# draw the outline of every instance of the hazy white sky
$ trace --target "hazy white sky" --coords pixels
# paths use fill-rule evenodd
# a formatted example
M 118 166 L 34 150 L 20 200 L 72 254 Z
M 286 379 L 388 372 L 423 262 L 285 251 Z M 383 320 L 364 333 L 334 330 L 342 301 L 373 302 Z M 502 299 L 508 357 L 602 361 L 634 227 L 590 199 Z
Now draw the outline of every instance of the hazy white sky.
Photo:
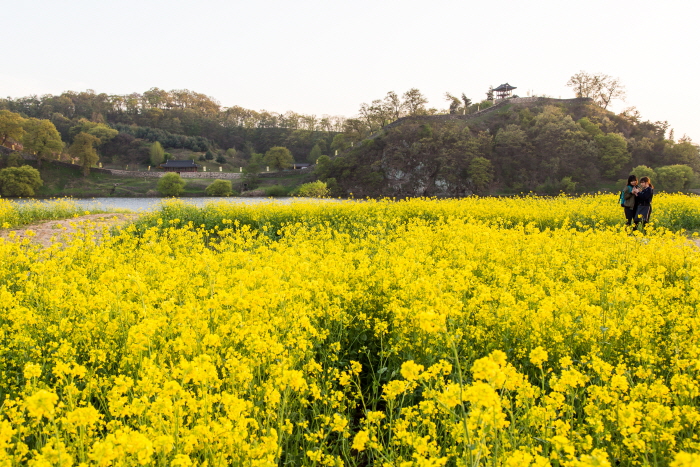
M 188 89 L 214 97 L 225 107 L 237 105 L 257 110 L 355 116 L 361 103 L 384 97 L 389 90 L 401 94 L 414 86 L 423 92 L 432 108 L 447 108 L 443 93 L 465 94 L 474 101 L 483 99 L 489 86 L 507 82 L 518 87 L 516 93 L 524 97 L 530 91 L 555 97 L 573 97 L 573 91 L 565 86 L 570 76 L 578 71 L 601 72 L 621 79 L 627 90 L 626 102 L 616 102 L 612 111 L 635 105 L 645 120 L 668 120 L 678 139 L 685 133 L 700 142 L 697 113 L 700 106 L 697 48 L 700 43 L 699 1 L 591 0 L 582 3 L 559 0 L 476 2 L 471 1 L 305 0 L 240 1 L 188 0 L 25 0 L 5 4 L 3 27 L 3 65 L 0 69 L 0 95 L 14 97 L 91 89 L 110 94 L 141 93 L 151 88 Z

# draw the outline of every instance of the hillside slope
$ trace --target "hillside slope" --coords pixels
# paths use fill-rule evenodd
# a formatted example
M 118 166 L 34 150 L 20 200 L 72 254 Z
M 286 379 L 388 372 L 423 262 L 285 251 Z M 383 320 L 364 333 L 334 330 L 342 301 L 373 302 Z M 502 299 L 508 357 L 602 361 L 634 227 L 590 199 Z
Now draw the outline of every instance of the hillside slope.
M 399 119 L 335 158 L 320 161 L 317 171 L 321 179 L 328 180 L 337 187 L 337 193 L 358 196 L 462 196 L 477 193 L 536 191 L 547 193 L 582 190 L 597 185 L 603 180 L 615 181 L 626 176 L 631 168 L 640 165 L 654 167 L 685 163 L 700 172 L 700 156 L 696 147 L 688 142 L 677 143 L 665 139 L 666 122 L 641 122 L 638 115 L 616 114 L 600 108 L 588 99 L 514 98 L 502 101 L 492 107 L 470 115 L 413 116 Z

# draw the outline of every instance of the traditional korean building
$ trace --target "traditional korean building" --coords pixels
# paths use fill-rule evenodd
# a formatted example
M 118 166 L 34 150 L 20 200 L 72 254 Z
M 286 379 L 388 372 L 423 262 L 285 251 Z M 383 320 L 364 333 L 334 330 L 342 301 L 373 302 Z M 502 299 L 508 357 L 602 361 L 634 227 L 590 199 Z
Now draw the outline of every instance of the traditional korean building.
M 517 89 L 517 87 L 514 87 L 507 83 L 503 84 L 502 84 L 493 90 L 496 94 L 496 99 L 504 99 L 510 97 L 512 97 L 512 90 Z
M 159 167 L 168 172 L 198 172 L 198 169 L 202 166 L 195 164 L 193 160 L 169 160 L 159 166 Z

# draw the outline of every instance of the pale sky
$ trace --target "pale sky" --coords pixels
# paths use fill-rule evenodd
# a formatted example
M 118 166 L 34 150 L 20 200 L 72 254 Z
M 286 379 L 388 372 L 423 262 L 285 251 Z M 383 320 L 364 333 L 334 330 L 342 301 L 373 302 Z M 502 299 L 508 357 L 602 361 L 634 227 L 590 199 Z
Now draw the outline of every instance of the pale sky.
M 109 94 L 141 93 L 151 88 L 192 90 L 215 98 L 225 107 L 237 105 L 250 109 L 309 114 L 356 116 L 361 103 L 383 98 L 389 90 L 402 94 L 415 86 L 429 99 L 429 106 L 446 109 L 445 92 L 464 93 L 474 101 L 483 99 L 488 87 L 510 82 L 520 97 L 532 93 L 564 98 L 575 97 L 565 82 L 578 71 L 599 72 L 618 77 L 627 88 L 627 102 L 614 102 L 613 112 L 635 105 L 644 120 L 668 120 L 678 140 L 684 133 L 700 143 L 700 127 L 696 114 L 700 109 L 697 48 L 700 43 L 699 1 L 597 0 L 578 2 L 560 0 L 476 2 L 471 1 L 303 0 L 272 1 L 92 0 L 5 0 L 3 11 L 3 49 L 0 73 L 0 96 L 18 97 L 91 89 Z

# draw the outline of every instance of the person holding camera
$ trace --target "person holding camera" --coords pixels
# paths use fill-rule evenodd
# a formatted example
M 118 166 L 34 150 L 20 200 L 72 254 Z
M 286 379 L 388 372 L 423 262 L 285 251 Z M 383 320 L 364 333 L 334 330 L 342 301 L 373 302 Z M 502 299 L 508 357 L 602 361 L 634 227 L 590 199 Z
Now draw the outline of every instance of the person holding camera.
M 637 224 L 641 221 L 642 227 L 649 221 L 652 210 L 651 204 L 654 193 L 654 188 L 649 177 L 643 177 L 639 180 L 638 187 L 638 191 L 635 195 L 637 199 L 637 207 L 635 213 L 634 222 L 635 226 L 633 230 L 637 230 Z
M 630 226 L 636 213 L 637 205 L 637 193 L 640 191 L 637 186 L 638 182 L 635 175 L 629 175 L 627 184 L 622 193 L 623 206 L 626 219 L 626 225 Z

